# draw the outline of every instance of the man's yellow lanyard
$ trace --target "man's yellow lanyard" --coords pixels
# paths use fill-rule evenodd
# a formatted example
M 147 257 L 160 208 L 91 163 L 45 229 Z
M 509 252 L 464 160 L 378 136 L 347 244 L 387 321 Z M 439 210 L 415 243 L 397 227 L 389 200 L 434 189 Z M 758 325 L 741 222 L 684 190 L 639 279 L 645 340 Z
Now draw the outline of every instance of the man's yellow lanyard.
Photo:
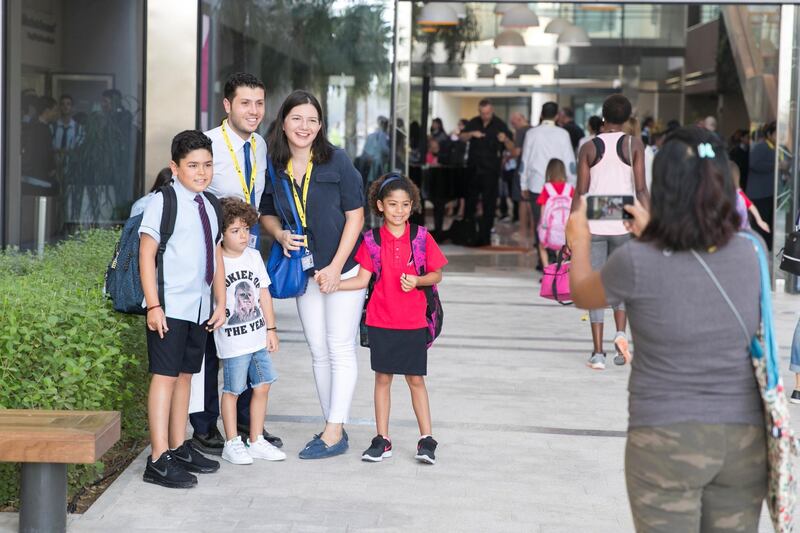
M 292 189 L 295 203 L 301 223 L 304 229 L 307 228 L 306 217 L 306 213 L 307 199 L 313 165 L 311 158 L 314 157 L 310 155 L 307 165 L 304 180 L 302 187 L 302 201 L 298 194 L 294 179 L 292 162 L 289 160 L 286 171 L 292 181 Z
M 250 143 L 250 147 L 252 151 L 252 166 L 249 184 L 245 178 L 226 130 L 227 118 L 222 123 L 222 134 L 230 154 L 233 161 L 234 167 L 239 178 L 243 193 L 245 197 L 245 201 L 250 205 L 255 185 L 257 169 L 256 168 L 256 144 L 254 135 L 251 135 Z

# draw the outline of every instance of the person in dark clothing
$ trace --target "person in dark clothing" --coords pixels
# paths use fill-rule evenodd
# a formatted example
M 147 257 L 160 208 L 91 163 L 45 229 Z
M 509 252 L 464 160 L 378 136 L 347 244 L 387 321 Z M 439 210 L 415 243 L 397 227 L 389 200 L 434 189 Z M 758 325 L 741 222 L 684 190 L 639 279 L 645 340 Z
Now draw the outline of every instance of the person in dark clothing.
M 573 150 L 577 150 L 580 139 L 585 136 L 584 130 L 574 122 L 574 113 L 572 109 L 568 107 L 565 107 L 561 109 L 557 123 L 569 133 Z
M 740 129 L 735 131 L 731 138 L 730 143 L 731 149 L 729 153 L 730 159 L 736 164 L 739 169 L 740 175 L 740 186 L 744 192 L 747 188 L 747 183 L 749 167 L 749 157 L 750 139 L 748 130 Z
M 495 116 L 491 101 L 483 98 L 479 103 L 479 115 L 469 121 L 459 136 L 462 141 L 469 141 L 468 164 L 470 179 L 465 210 L 465 218 L 474 221 L 478 197 L 481 196 L 483 213 L 479 223 L 479 232 L 475 245 L 481 246 L 490 244 L 490 236 L 494 221 L 498 192 L 498 182 L 502 152 L 507 143 L 509 149 L 513 148 L 512 134 L 505 122 Z
M 773 227 L 775 188 L 776 129 L 776 125 L 774 121 L 763 127 L 764 139 L 754 145 L 749 155 L 749 166 L 746 193 L 761 214 L 764 221 L 769 227 Z M 771 251 L 772 248 L 772 234 L 763 231 L 758 225 L 755 229 L 761 236 Z
M 58 118 L 58 106 L 56 101 L 48 96 L 42 96 L 35 101 L 37 120 L 23 124 L 21 139 L 22 145 L 21 169 L 22 173 L 22 188 L 23 194 L 37 196 L 52 196 L 58 193 L 59 187 L 55 178 L 56 164 L 51 135 L 50 124 Z
M 649 146 L 654 142 L 652 137 L 653 131 L 655 125 L 655 121 L 653 117 L 649 116 L 644 119 L 642 126 L 642 135 L 641 133 L 642 140 L 645 146 Z

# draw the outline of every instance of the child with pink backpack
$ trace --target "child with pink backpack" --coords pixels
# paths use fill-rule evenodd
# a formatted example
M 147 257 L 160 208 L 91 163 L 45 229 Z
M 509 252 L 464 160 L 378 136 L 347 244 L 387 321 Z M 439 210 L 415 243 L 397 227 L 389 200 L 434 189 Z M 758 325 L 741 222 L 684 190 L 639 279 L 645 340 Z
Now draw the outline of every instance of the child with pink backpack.
M 412 403 L 420 431 L 415 457 L 420 462 L 434 464 L 437 442 L 432 436 L 430 408 L 425 381 L 427 373 L 427 349 L 441 331 L 443 315 L 436 285 L 442 280 L 442 269 L 448 261 L 425 228 L 408 222 L 411 213 L 422 206 L 418 187 L 407 177 L 393 171 L 372 183 L 368 195 L 368 202 L 374 214 L 383 218 L 383 226 L 366 231 L 355 258 L 361 267 L 357 276 L 341 282 L 339 290 L 354 290 L 366 288 L 372 280 L 364 323 L 367 340 L 362 334 L 362 345 L 369 345 L 371 366 L 375 374 L 374 400 L 377 434 L 362 455 L 363 461 L 378 462 L 392 456 L 392 442 L 389 435 L 390 393 L 394 375 L 403 374 L 410 390 Z
M 565 233 L 567 221 L 570 214 L 572 199 L 575 191 L 574 187 L 566 182 L 566 172 L 564 164 L 561 160 L 553 158 L 549 161 L 545 171 L 546 183 L 537 200 L 538 205 L 542 206 L 542 210 L 539 225 L 537 229 L 539 243 L 538 248 L 541 262 L 544 267 L 549 265 L 549 251 L 558 252 L 566 243 Z

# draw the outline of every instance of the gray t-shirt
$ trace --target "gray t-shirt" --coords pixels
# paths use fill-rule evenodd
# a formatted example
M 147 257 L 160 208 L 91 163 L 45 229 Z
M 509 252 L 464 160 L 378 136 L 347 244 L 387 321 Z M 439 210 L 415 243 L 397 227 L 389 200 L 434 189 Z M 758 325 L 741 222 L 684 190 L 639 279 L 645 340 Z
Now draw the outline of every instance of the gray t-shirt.
M 749 344 L 734 314 L 696 258 L 689 252 L 669 253 L 649 243 L 630 241 L 614 252 L 603 267 L 601 277 L 609 305 L 623 301 L 628 312 L 635 348 L 629 385 L 629 427 L 665 425 L 684 422 L 719 424 L 763 424 L 761 403 L 748 348 Z M 741 315 L 751 335 L 756 333 L 760 320 L 759 296 L 760 277 L 757 259 L 752 242 L 741 236 L 736 236 L 724 247 L 712 253 L 701 253 Z

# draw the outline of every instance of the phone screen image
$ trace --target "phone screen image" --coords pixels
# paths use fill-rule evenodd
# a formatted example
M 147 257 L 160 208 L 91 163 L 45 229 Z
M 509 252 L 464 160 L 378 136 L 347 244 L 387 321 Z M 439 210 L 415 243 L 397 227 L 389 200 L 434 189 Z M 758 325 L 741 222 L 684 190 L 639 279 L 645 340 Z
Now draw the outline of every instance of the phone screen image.
M 633 205 L 634 201 L 633 196 L 627 195 L 620 195 L 618 196 L 591 196 L 587 198 L 587 218 L 591 220 L 619 220 L 633 218 L 624 209 L 624 205 Z

